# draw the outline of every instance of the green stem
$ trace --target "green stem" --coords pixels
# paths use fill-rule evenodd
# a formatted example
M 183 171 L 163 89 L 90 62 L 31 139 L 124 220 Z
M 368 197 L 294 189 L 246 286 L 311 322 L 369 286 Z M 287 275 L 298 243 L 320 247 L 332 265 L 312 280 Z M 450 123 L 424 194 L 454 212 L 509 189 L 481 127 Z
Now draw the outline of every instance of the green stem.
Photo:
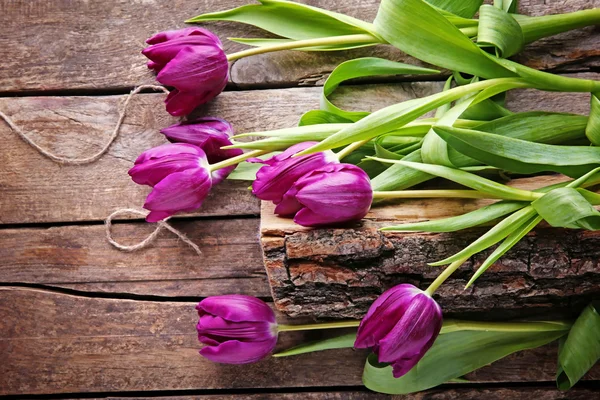
M 348 35 L 311 39 L 292 41 L 269 46 L 256 47 L 231 54 L 227 56 L 228 61 L 234 61 L 241 58 L 265 53 L 285 50 L 289 50 L 322 46 L 352 44 L 374 44 L 381 43 L 381 41 L 375 37 L 369 34 L 355 34 L 353 35 Z
M 562 331 L 569 330 L 573 324 L 568 321 L 543 321 L 521 322 L 494 322 L 472 321 L 465 321 L 448 319 L 444 321 L 440 334 L 444 334 L 459 331 L 469 330 L 470 331 L 484 331 L 507 332 L 520 332 L 543 331 Z
M 553 15 L 548 15 L 536 17 L 528 17 L 520 15 L 514 16 L 521 27 L 523 32 L 525 43 L 529 43 L 542 38 L 554 35 L 571 30 L 581 28 L 587 26 L 600 24 L 600 8 L 584 10 L 569 13 Z
M 469 258 L 465 256 L 465 258 L 457 260 L 452 263 L 445 269 L 442 272 L 430 285 L 425 291 L 425 292 L 431 296 L 455 271 Z
M 256 150 L 246 153 L 242 154 L 238 156 L 230 158 L 215 164 L 210 165 L 210 172 L 230 166 L 235 165 L 248 159 L 254 157 L 258 157 L 262 155 L 266 154 L 270 151 L 262 150 Z
M 373 199 L 424 198 L 460 198 L 483 199 L 498 199 L 503 198 L 496 196 L 480 192 L 475 190 L 403 190 L 399 191 L 373 191 Z
M 331 322 L 314 324 L 292 325 L 278 325 L 278 332 L 293 331 L 315 330 L 330 329 L 348 328 L 353 327 L 358 327 L 361 321 L 357 320 L 352 320 L 348 321 Z
M 358 141 L 353 143 L 347 146 L 336 154 L 337 157 L 339 161 L 341 161 L 346 157 L 352 153 L 354 151 L 358 149 L 365 144 L 369 142 L 369 138 L 368 140 Z

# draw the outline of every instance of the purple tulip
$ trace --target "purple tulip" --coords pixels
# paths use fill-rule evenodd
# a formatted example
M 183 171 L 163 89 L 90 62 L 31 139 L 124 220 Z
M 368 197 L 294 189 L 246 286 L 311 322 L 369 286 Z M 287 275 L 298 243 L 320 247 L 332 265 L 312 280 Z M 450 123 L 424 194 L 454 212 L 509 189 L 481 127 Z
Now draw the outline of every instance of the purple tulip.
M 185 144 L 165 144 L 146 151 L 138 157 L 133 168 L 129 169 L 129 174 L 134 182 L 153 187 L 143 207 L 151 211 L 145 219 L 149 222 L 156 222 L 166 218 L 178 212 L 189 212 L 199 208 L 211 189 L 212 183 L 207 159 L 204 151 L 196 146 Z
M 290 216 L 295 214 L 294 221 L 300 225 L 313 227 L 361 220 L 369 211 L 373 197 L 373 193 L 368 175 L 360 168 L 350 164 L 329 164 L 309 173 L 297 180 L 285 194 L 282 200 L 275 209 L 276 214 L 284 216 Z
M 298 157 L 291 157 L 295 154 L 316 144 L 318 142 L 303 142 L 290 147 L 282 153 L 264 161 L 260 160 L 253 161 L 267 164 L 259 169 L 252 187 L 253 194 L 260 199 L 272 201 L 277 204 L 281 201 L 284 195 L 300 177 L 330 163 L 339 163 L 334 153 L 330 151 L 315 153 Z
M 203 300 L 196 306 L 199 316 L 197 327 L 199 341 L 207 346 L 203 347 L 200 351 L 201 355 L 215 362 L 230 364 L 242 364 L 256 362 L 267 356 L 274 349 L 277 342 L 277 325 L 274 313 L 269 306 L 259 299 L 250 296 L 238 295 L 211 296 Z
M 212 164 L 243 154 L 242 149 L 221 149 L 222 146 L 227 146 L 232 144 L 230 138 L 233 134 L 233 127 L 226 121 L 222 119 L 211 117 L 204 117 L 179 123 L 163 129 L 161 131 L 167 138 L 170 142 L 192 144 L 201 148 L 206 154 L 209 163 Z M 213 186 L 225 179 L 236 167 L 236 165 L 216 170 L 212 174 Z
M 146 41 L 151 45 L 141 52 L 150 60 L 148 67 L 158 72 L 157 80 L 164 85 L 174 87 L 166 99 L 167 112 L 175 116 L 180 116 L 188 114 L 196 107 L 209 101 L 220 93 L 225 88 L 228 78 L 228 62 L 220 41 L 217 36 L 205 29 L 195 27 L 158 33 Z
M 371 306 L 360 324 L 355 344 L 355 348 L 372 348 L 377 355 L 379 362 L 392 364 L 394 377 L 401 377 L 411 370 L 432 346 L 442 327 L 442 311 L 439 305 L 425 292 L 409 284 L 400 284 L 384 292 Z

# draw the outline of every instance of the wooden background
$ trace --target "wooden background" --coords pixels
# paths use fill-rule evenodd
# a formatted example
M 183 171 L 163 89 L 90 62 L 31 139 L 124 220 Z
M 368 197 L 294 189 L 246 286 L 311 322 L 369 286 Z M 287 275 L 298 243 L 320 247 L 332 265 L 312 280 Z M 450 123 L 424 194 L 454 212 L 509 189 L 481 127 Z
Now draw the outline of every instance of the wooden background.
M 194 397 L 204 399 L 389 399 L 363 389 L 360 378 L 366 353 L 349 349 L 282 359 L 268 359 L 251 366 L 229 366 L 210 363 L 197 354 L 195 303 L 207 295 L 243 293 L 271 300 L 259 244 L 259 203 L 246 191 L 247 184 L 227 182 L 216 188 L 202 210 L 173 222 L 201 247 L 202 257 L 169 233 L 162 233 L 151 248 L 134 253 L 122 253 L 107 244 L 102 220 L 116 208 L 141 206 L 148 189 L 134 185 L 126 174 L 139 152 L 165 141 L 157 131 L 176 120 L 164 112 L 163 95 L 148 93 L 135 98 L 118 140 L 98 162 L 83 166 L 60 166 L 40 156 L 0 122 L 0 370 L 0 395 L 18 398 L 96 397 L 181 399 Z M 37 142 L 62 156 L 77 157 L 96 152 L 108 138 L 125 95 L 136 85 L 155 82 L 140 53 L 147 37 L 158 31 L 183 27 L 182 21 L 197 14 L 240 6 L 246 0 L 1 0 L 0 5 L 0 108 Z M 375 55 L 408 62 L 419 63 L 386 46 L 343 53 L 315 54 L 284 52 L 243 59 L 233 63 L 229 90 L 197 113 L 213 115 L 228 119 L 239 132 L 280 128 L 293 125 L 304 111 L 318 107 L 320 86 L 335 64 L 352 57 Z M 469 375 L 470 384 L 447 386 L 407 399 L 505 398 L 588 399 L 598 396 L 599 372 L 594 372 L 574 390 L 564 395 L 553 388 L 556 348 L 551 346 L 517 354 Z M 531 44 L 517 59 L 533 67 L 597 79 L 600 66 L 600 30 L 592 27 Z M 341 88 L 333 100 L 350 109 L 358 101 L 372 109 L 439 90 L 441 75 L 422 82 L 401 82 L 401 76 L 393 82 Z M 523 90 L 510 96 L 511 109 L 520 110 L 541 108 L 586 113 L 585 101 L 573 94 L 553 94 L 542 97 Z M 521 13 L 538 15 L 600 6 L 599 0 L 523 0 Z M 378 0 L 313 0 L 305 2 L 369 20 L 375 16 Z M 117 240 L 132 243 L 144 238 L 153 228 L 136 218 L 122 220 L 113 227 Z M 220 36 L 255 36 L 257 31 L 240 25 L 215 23 L 208 25 Z M 308 338 L 297 334 L 281 334 L 281 348 Z M 227 53 L 242 47 L 226 41 Z

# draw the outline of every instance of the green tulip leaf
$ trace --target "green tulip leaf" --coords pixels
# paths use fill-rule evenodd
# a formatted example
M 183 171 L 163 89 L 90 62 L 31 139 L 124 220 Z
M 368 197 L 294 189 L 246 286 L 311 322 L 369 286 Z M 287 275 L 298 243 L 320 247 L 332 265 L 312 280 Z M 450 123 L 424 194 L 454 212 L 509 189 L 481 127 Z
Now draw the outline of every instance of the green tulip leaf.
M 596 145 L 600 145 L 600 99 L 598 98 L 598 94 L 592 94 L 590 102 L 590 113 L 588 122 L 586 128 L 586 135 L 590 142 Z
M 529 141 L 472 130 L 459 128 L 437 126 L 433 128 L 437 134 L 458 152 L 489 165 L 512 172 L 527 174 L 548 171 L 558 172 L 570 176 L 579 176 L 600 165 L 600 148 L 585 146 L 561 146 L 530 142 Z
M 574 385 L 586 374 L 588 370 L 596 364 L 600 358 L 600 316 L 598 312 L 599 303 L 592 303 L 587 306 L 576 320 L 567 337 L 562 344 L 559 352 L 558 361 L 558 366 L 556 380 L 558 388 L 562 390 L 570 389 Z
M 522 30 L 517 21 L 508 13 L 503 10 L 491 5 L 482 5 L 479 11 L 479 21 L 477 43 L 481 46 L 492 46 L 496 49 L 496 53 L 498 57 L 506 58 L 518 53 L 524 47 L 524 38 Z
M 233 21 L 252 25 L 288 39 L 301 40 L 335 36 L 362 34 L 376 35 L 371 24 L 352 17 L 303 4 L 290 1 L 274 0 L 259 0 L 260 4 L 246 5 L 229 10 L 204 14 L 190 19 L 185 23 L 195 23 L 207 21 Z M 342 49 L 355 47 L 356 45 L 350 44 L 336 47 Z M 374 37 L 374 45 L 378 42 Z
M 342 110 L 330 102 L 328 96 L 342 83 L 350 79 L 378 76 L 409 74 L 435 74 L 441 72 L 433 69 L 419 67 L 374 57 L 366 57 L 350 60 L 339 64 L 332 72 L 325 82 L 321 99 L 321 109 L 340 116 L 351 121 L 356 121 L 370 114 L 369 112 L 354 112 Z
M 462 330 L 439 335 L 434 344 L 417 365 L 401 378 L 394 378 L 392 374 L 392 367 L 384 364 L 379 364 L 374 354 L 368 357 L 363 374 L 363 382 L 368 389 L 378 392 L 389 394 L 406 394 L 422 391 L 439 385 L 462 376 L 518 351 L 539 347 L 557 339 L 566 334 L 565 328 L 554 324 L 548 324 L 547 330 L 543 329 L 519 330 L 515 331 L 499 330 L 476 331 Z
M 531 203 L 539 215 L 551 226 L 578 229 L 596 230 L 600 229 L 600 212 L 596 210 L 584 195 L 584 194 L 599 201 L 597 194 L 580 189 L 566 187 L 552 190 L 539 199 Z
M 476 13 L 483 2 L 483 0 L 425 0 L 430 4 L 442 10 L 464 18 L 472 18 Z
M 413 223 L 409 223 L 381 228 L 382 231 L 410 231 L 433 232 L 439 233 L 444 232 L 451 232 L 474 227 L 489 223 L 501 217 L 516 211 L 525 207 L 528 203 L 524 202 L 502 201 L 481 208 L 459 216 L 452 217 L 436 220 Z
M 298 125 L 301 126 L 323 124 L 348 123 L 351 123 L 352 121 L 330 112 L 321 110 L 312 110 L 303 114 L 300 119 Z

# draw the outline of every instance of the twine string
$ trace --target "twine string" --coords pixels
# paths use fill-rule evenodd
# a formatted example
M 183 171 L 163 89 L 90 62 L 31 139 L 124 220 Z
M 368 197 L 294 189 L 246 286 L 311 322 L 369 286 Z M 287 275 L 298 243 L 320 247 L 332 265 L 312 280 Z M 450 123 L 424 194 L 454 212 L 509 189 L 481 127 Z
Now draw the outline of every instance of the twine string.
M 115 240 L 112 235 L 112 223 L 113 219 L 124 214 L 133 214 L 145 217 L 148 213 L 148 212 L 136 209 L 124 208 L 115 211 L 107 217 L 105 221 L 106 233 L 106 237 L 109 243 L 118 249 L 127 252 L 132 252 L 146 247 L 152 243 L 163 229 L 166 229 L 170 231 L 180 238 L 186 244 L 193 248 L 198 255 L 202 255 L 202 253 L 198 245 L 197 245 L 182 232 L 174 228 L 167 222 L 170 218 L 158 222 L 154 231 L 143 240 L 133 245 L 123 245 Z
M 59 164 L 66 165 L 82 165 L 92 163 L 101 158 L 108 150 L 118 136 L 124 121 L 128 107 L 132 98 L 143 90 L 148 89 L 159 91 L 168 94 L 169 92 L 165 87 L 154 85 L 142 85 L 133 89 L 127 97 L 119 113 L 119 117 L 115 126 L 108 140 L 99 151 L 90 156 L 81 158 L 72 158 L 60 156 L 55 154 L 49 150 L 44 148 L 31 139 L 20 127 L 15 124 L 13 120 L 0 110 L 0 117 L 21 139 L 32 147 L 45 157 Z M 130 252 L 142 249 L 152 244 L 162 230 L 166 229 L 170 231 L 178 237 L 185 243 L 194 249 L 198 256 L 202 254 L 201 249 L 182 232 L 176 229 L 166 222 L 169 218 L 159 222 L 154 231 L 146 238 L 138 243 L 131 245 L 124 245 L 116 241 L 112 236 L 112 220 L 117 217 L 124 214 L 133 214 L 145 217 L 148 213 L 142 210 L 127 208 L 116 210 L 105 219 L 106 233 L 106 238 L 110 244 L 121 251 Z
M 141 85 L 132 90 L 126 99 L 123 106 L 120 111 L 118 120 L 108 140 L 98 152 L 88 157 L 80 158 L 70 158 L 57 155 L 41 146 L 34 141 L 4 113 L 0 111 L 0 118 L 24 141 L 45 157 L 57 163 L 65 165 L 79 165 L 88 164 L 96 161 L 106 153 L 118 135 L 124 121 L 129 104 L 134 95 L 145 89 L 150 89 L 164 92 L 168 94 L 169 92 L 165 87 L 154 85 Z

